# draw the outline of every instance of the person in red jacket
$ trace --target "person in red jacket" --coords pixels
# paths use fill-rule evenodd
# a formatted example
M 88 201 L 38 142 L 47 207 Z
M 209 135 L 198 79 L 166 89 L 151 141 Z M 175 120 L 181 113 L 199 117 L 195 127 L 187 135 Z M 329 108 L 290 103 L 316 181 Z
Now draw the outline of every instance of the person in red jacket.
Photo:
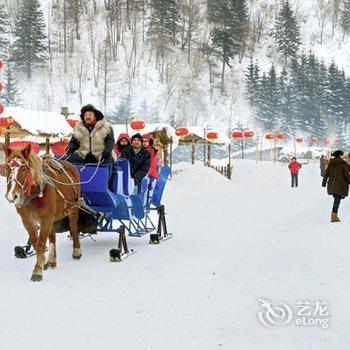
M 291 175 L 291 187 L 298 187 L 298 177 L 299 169 L 303 166 L 295 159 L 297 158 L 293 157 L 291 162 L 289 163 L 288 167 L 290 171 Z
M 151 159 L 151 164 L 148 173 L 148 175 L 150 178 L 158 180 L 159 177 L 158 166 L 159 161 L 158 152 L 153 145 L 153 139 L 152 139 L 150 134 L 146 134 L 144 135 L 143 136 L 143 145 L 144 149 L 150 153 Z
M 114 152 L 119 159 L 124 148 L 125 148 L 131 144 L 131 140 L 128 134 L 126 133 L 121 133 L 119 136 L 117 141 L 113 148 Z

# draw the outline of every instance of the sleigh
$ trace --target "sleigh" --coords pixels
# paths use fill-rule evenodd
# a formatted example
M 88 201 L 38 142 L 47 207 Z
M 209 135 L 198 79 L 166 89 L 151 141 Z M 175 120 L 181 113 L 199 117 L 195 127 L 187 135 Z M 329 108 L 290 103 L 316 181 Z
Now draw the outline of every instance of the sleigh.
M 165 208 L 162 202 L 163 193 L 170 173 L 170 168 L 166 165 L 161 168 L 158 181 L 146 176 L 137 187 L 131 177 L 129 162 L 125 158 L 115 162 L 111 173 L 109 165 L 95 164 L 75 164 L 80 174 L 81 190 L 85 205 L 81 209 L 79 215 L 79 224 L 80 232 L 91 235 L 101 232 L 113 232 L 119 234 L 118 247 L 110 251 L 111 261 L 120 261 L 135 251 L 129 250 L 126 239 L 127 235 L 131 237 L 140 237 L 150 234 L 149 244 L 158 244 L 172 237 L 167 230 L 165 215 Z M 27 246 L 15 246 L 15 255 L 20 258 L 31 256 L 29 240 Z M 56 233 L 68 231 L 68 221 L 66 217 L 55 225 Z M 153 222 L 156 213 L 158 220 L 157 225 Z
M 80 173 L 82 194 L 86 204 L 94 211 L 103 214 L 102 218 L 97 222 L 96 232 L 115 232 L 120 235 L 120 239 L 123 244 L 127 232 L 129 237 L 141 237 L 147 234 L 151 235 L 150 236 L 149 244 L 157 244 L 171 237 L 167 230 L 164 205 L 162 205 L 162 198 L 167 181 L 170 174 L 170 168 L 166 165 L 161 168 L 159 179 L 157 180 L 152 179 L 147 176 L 136 187 L 131 176 L 129 163 L 126 159 L 122 159 L 115 162 L 111 178 L 110 175 L 110 170 L 108 165 L 76 165 Z M 158 216 L 158 221 L 156 226 L 152 217 L 155 212 Z

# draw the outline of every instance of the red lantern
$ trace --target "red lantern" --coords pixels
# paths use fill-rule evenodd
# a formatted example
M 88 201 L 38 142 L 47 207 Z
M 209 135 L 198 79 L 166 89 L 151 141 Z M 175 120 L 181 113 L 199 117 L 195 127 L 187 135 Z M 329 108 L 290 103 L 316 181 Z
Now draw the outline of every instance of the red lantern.
M 12 117 L 9 117 L 5 118 L 0 118 L 0 127 L 11 127 L 14 121 Z
M 297 143 L 302 143 L 303 142 L 303 138 L 301 137 L 296 137 L 295 140 Z
M 284 140 L 286 137 L 285 133 L 281 132 L 278 132 L 276 136 L 278 140 L 279 139 L 280 140 Z
M 177 136 L 182 137 L 187 136 L 189 133 L 188 129 L 184 127 L 179 127 L 181 128 L 177 128 L 175 132 Z
M 241 139 L 243 137 L 243 133 L 240 131 L 235 130 L 231 132 L 233 133 L 231 134 L 233 139 Z
M 3 60 L 0 60 L 0 69 L 2 69 L 4 67 L 5 63 Z
M 313 144 L 317 144 L 318 142 L 318 138 L 316 137 L 311 137 L 311 143 Z
M 335 144 L 337 145 L 341 143 L 341 140 L 338 138 L 337 137 L 334 141 Z
M 0 90 L 1 92 L 4 88 L 5 86 L 1 81 L 0 83 Z
M 330 143 L 329 139 L 325 138 L 323 142 L 324 144 L 324 146 L 328 146 Z
M 254 132 L 250 130 L 246 131 L 245 131 L 243 135 L 244 137 L 245 138 L 253 138 L 254 136 Z
M 145 125 L 145 122 L 142 120 L 138 118 L 134 118 L 131 122 L 130 124 L 131 128 L 138 131 L 144 129 Z
M 211 132 L 208 132 L 206 136 L 208 140 L 213 141 L 215 141 L 218 137 L 218 133 L 213 131 L 209 131 Z
M 55 157 L 62 157 L 66 152 L 68 147 L 69 141 L 67 140 L 64 140 L 57 142 L 53 144 L 51 149 Z
M 67 119 L 67 121 L 72 128 L 75 128 L 76 124 L 77 126 L 78 121 L 74 119 Z
M 273 133 L 267 133 L 265 136 L 266 139 L 269 140 L 273 140 L 275 138 L 275 134 Z
M 28 144 L 31 144 L 31 150 L 38 154 L 40 150 L 40 147 L 38 143 L 37 142 L 25 141 L 14 141 L 10 143 L 9 146 L 12 149 L 21 149 L 25 148 Z

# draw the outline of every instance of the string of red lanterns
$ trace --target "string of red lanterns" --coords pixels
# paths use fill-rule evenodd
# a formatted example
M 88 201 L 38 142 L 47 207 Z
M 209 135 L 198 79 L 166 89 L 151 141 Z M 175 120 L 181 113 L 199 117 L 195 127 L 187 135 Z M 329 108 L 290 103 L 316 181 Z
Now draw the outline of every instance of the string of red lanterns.
M 189 133 L 188 129 L 185 127 L 180 127 L 176 129 L 175 132 L 176 135 L 181 138 L 182 137 L 184 137 L 188 135 Z
M 145 128 L 145 123 L 142 119 L 136 118 L 134 118 L 130 123 L 131 128 L 137 131 L 139 131 Z
M 9 146 L 12 149 L 22 149 L 26 147 L 26 146 L 30 144 L 31 146 L 31 150 L 38 154 L 40 150 L 40 147 L 38 143 L 37 142 L 25 141 L 14 141 L 10 143 Z
M 253 138 L 255 134 L 254 131 L 250 130 L 241 131 L 239 130 L 233 130 L 231 133 L 231 137 L 235 140 L 241 139 L 243 138 L 250 139 L 248 138 Z
M 53 144 L 51 149 L 55 157 L 62 157 L 66 152 L 68 147 L 69 141 L 67 140 L 64 140 L 57 142 Z
M 218 138 L 218 133 L 214 131 L 209 131 L 206 135 L 206 137 L 208 140 L 213 142 L 214 141 Z

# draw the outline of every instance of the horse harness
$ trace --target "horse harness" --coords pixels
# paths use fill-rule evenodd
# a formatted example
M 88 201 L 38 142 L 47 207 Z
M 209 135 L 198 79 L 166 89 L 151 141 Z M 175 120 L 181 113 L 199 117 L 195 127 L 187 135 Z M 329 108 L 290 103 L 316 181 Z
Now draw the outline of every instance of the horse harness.
M 65 217 L 75 206 L 80 208 L 83 203 L 83 199 L 79 198 L 76 202 L 69 201 L 57 187 L 53 178 L 48 175 L 50 171 L 55 174 L 60 173 L 64 173 L 70 182 L 64 183 L 73 188 L 78 199 L 78 193 L 73 180 L 71 177 L 60 163 L 52 159 L 44 160 L 42 164 L 42 180 L 36 190 L 32 192 L 32 186 L 33 178 L 30 169 L 29 164 L 26 160 L 22 159 L 20 161 L 16 158 L 11 160 L 8 164 L 11 170 L 7 183 L 8 185 L 12 180 L 23 189 L 21 193 L 24 198 L 23 206 L 28 205 L 34 198 L 42 198 L 46 185 L 52 186 L 57 192 L 64 202 Z M 24 166 L 27 168 L 27 173 L 24 181 L 22 184 L 17 178 L 17 174 L 19 169 Z

